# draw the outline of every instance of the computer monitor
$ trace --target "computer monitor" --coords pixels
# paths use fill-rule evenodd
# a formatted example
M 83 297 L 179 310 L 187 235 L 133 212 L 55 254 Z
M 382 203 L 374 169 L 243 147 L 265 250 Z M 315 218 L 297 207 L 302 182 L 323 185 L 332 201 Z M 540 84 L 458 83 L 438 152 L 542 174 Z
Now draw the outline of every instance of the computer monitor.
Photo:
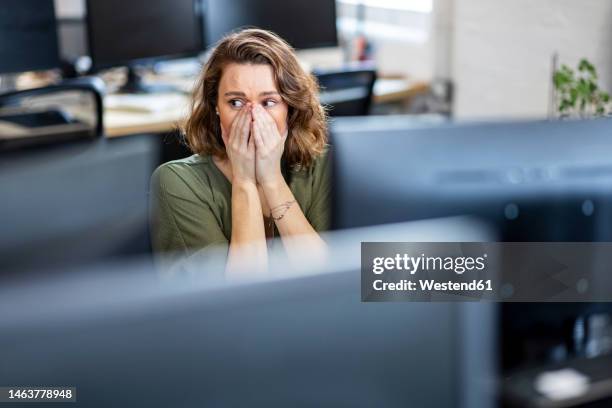
M 269 0 L 206 0 L 205 22 L 207 42 L 210 46 L 215 43 L 225 35 L 242 27 L 252 26 L 273 31 L 279 35 L 295 48 L 300 49 L 337 46 L 336 11 L 335 0 L 316 0 L 312 1 L 292 0 L 281 1 Z
M 3 193 L 0 202 L 0 276 L 25 274 L 30 271 L 62 270 L 105 260 L 150 255 L 148 224 L 148 189 L 150 176 L 157 162 L 156 144 L 149 138 L 144 137 L 131 140 L 112 141 L 100 140 L 95 143 L 70 145 L 3 160 L 0 164 L 0 189 Z
M 119 265 L 73 275 L 0 285 L 0 383 L 13 386 L 38 384 L 76 387 L 77 404 L 89 407 L 235 406 L 398 407 L 414 406 L 492 408 L 495 391 L 490 385 L 495 379 L 495 312 L 492 304 L 450 303 L 361 303 L 357 236 L 368 240 L 381 235 L 388 239 L 422 239 L 424 233 L 437 240 L 482 236 L 470 224 L 443 221 L 400 226 L 382 231 L 353 231 L 348 244 L 328 236 L 333 260 L 317 271 L 295 271 L 287 262 L 276 265 L 269 278 L 230 282 L 202 278 L 225 266 L 222 257 L 215 267 L 211 259 L 198 277 L 159 282 L 146 264 Z M 348 249 L 352 256 L 343 258 Z
M 54 0 L 3 0 L 0 9 L 0 74 L 20 73 L 26 71 L 33 71 L 53 69 L 60 66 L 54 4 Z
M 494 123 L 475 123 L 428 125 L 410 117 L 336 118 L 331 128 L 335 170 L 335 227 L 341 228 L 455 215 L 477 215 L 496 225 L 503 241 L 611 241 L 612 233 L 607 221 L 612 215 L 612 157 L 607 152 L 612 146 L 612 120 Z
M 87 0 L 87 23 L 90 54 L 94 70 L 118 66 L 126 66 L 130 68 L 128 75 L 128 84 L 124 87 L 125 91 L 144 91 L 145 88 L 132 68 L 137 65 L 148 64 L 161 59 L 188 57 L 195 56 L 204 49 L 200 0 L 153 0 L 145 2 L 139 2 L 119 0 Z
M 562 241 L 612 241 L 612 197 L 612 120 L 484 123 L 452 123 L 432 124 L 404 116 L 336 118 L 331 128 L 334 175 L 333 223 L 336 229 L 456 215 L 472 215 L 488 223 L 495 229 L 500 241 L 517 242 Z M 552 361 L 565 353 L 572 356 L 573 328 L 579 318 L 595 313 L 612 313 L 612 303 L 504 303 L 501 310 L 502 369 L 507 370 L 526 364 Z

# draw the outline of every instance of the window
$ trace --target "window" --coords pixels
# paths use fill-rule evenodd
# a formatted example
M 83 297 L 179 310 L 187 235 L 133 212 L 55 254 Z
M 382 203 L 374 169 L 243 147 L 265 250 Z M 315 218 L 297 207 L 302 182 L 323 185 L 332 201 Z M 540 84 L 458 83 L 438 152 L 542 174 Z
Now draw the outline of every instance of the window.
M 367 7 L 384 9 L 416 12 L 421 13 L 430 13 L 433 8 L 433 0 L 338 0 L 338 3 L 342 3 L 355 6 L 361 4 Z
M 348 38 L 358 32 L 362 32 L 371 39 L 377 39 L 409 42 L 414 43 L 424 43 L 428 40 L 430 32 L 430 19 L 433 9 L 433 0 L 337 0 L 338 20 L 338 27 L 340 32 Z

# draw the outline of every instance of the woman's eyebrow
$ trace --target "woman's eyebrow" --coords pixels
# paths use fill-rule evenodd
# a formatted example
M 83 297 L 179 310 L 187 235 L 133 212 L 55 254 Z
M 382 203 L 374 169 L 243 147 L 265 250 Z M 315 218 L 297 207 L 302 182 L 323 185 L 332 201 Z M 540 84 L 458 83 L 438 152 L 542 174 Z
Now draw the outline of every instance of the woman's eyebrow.
M 229 91 L 224 94 L 224 96 L 239 96 L 243 97 L 247 95 L 243 92 L 237 91 Z M 280 94 L 276 91 L 267 91 L 259 93 L 259 96 L 264 96 L 276 95 Z
M 224 96 L 245 96 L 247 95 L 243 92 L 242 92 L 235 91 L 225 92 Z

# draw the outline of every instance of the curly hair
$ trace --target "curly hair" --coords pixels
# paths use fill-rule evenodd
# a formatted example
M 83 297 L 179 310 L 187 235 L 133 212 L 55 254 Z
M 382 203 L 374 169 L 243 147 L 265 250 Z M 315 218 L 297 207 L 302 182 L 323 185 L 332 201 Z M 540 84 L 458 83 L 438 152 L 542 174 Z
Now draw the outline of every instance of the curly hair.
M 222 159 L 227 158 L 216 108 L 219 85 L 224 68 L 228 63 L 251 64 L 270 64 L 281 97 L 288 106 L 288 133 L 283 155 L 283 163 L 292 168 L 309 167 L 317 156 L 322 153 L 327 141 L 327 118 L 325 110 L 319 102 L 319 86 L 314 76 L 307 73 L 301 67 L 291 46 L 277 35 L 269 31 L 255 28 L 249 28 L 225 36 L 217 43 L 203 69 L 194 89 L 190 114 L 184 126 L 183 131 L 187 143 L 192 152 L 202 155 L 212 155 Z

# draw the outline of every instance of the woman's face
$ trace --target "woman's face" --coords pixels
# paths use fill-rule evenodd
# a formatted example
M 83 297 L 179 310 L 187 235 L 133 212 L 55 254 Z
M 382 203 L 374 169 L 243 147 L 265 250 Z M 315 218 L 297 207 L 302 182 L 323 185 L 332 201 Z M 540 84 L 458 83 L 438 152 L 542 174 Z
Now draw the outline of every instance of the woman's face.
M 253 106 L 260 104 L 274 120 L 280 134 L 283 135 L 287 130 L 287 122 L 288 106 L 281 98 L 274 79 L 272 67 L 266 64 L 247 64 L 229 63 L 223 70 L 219 85 L 217 105 L 222 131 L 225 135 L 229 135 L 232 122 L 240 110 L 250 102 Z

